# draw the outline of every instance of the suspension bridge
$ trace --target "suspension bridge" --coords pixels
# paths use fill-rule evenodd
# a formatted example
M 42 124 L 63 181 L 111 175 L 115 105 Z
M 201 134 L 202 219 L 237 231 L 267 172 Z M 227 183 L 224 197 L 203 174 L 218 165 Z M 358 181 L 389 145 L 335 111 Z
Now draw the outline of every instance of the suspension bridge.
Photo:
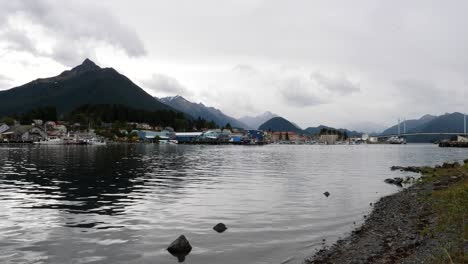
M 407 132 L 406 129 L 406 120 L 402 120 L 404 121 L 402 123 L 400 119 L 398 119 L 397 132 L 396 134 L 391 134 L 381 135 L 377 136 L 377 138 L 382 139 L 394 137 L 406 137 L 411 136 L 432 135 L 436 135 L 459 136 L 468 136 L 467 129 L 467 121 L 466 114 L 464 114 L 463 117 L 463 132 Z

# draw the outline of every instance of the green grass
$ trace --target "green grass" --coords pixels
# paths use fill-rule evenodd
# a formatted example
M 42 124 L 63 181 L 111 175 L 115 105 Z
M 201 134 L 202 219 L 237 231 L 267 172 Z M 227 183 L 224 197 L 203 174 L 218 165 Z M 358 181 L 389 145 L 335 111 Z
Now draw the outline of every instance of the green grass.
M 464 249 L 464 245 L 468 240 L 468 223 L 467 219 L 468 213 L 468 164 L 455 168 L 450 168 L 424 169 L 423 174 L 422 181 L 435 183 L 439 182 L 446 183 L 450 181 L 452 176 L 461 176 L 460 180 L 446 188 L 439 190 L 434 190 L 428 197 L 431 204 L 438 219 L 436 227 L 432 232 L 436 234 L 441 232 L 449 234 L 450 238 L 445 241 L 441 241 L 441 247 L 439 252 L 434 252 L 433 263 L 468 263 L 468 256 Z M 432 233 L 428 230 L 423 230 L 422 234 L 427 234 Z

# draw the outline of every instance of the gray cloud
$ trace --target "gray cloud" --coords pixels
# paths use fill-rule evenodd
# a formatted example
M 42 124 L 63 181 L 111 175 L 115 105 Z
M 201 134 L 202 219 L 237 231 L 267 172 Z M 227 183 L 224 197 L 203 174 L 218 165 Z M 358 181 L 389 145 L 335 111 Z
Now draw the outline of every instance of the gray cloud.
M 7 44 L 7 48 L 10 49 L 20 51 L 24 51 L 29 52 L 34 54 L 38 54 L 34 41 L 30 38 L 28 36 L 26 32 L 17 30 L 13 30 L 9 28 L 0 33 L 0 38 L 6 40 Z
M 7 88 L 11 88 L 11 79 L 1 74 L 0 75 L 0 90 L 6 89 Z
M 292 77 L 287 79 L 280 82 L 280 86 L 279 91 L 284 100 L 291 106 L 300 107 L 313 106 L 320 105 L 326 102 L 318 96 L 318 91 L 303 79 L 299 77 Z
M 2 40 L 7 42 L 12 49 L 29 52 L 35 55 L 50 57 L 63 64 L 70 66 L 94 52 L 94 45 L 101 43 L 115 47 L 125 52 L 128 56 L 135 57 L 146 55 L 145 47 L 135 31 L 123 24 L 107 10 L 98 6 L 86 6 L 77 2 L 65 1 L 58 4 L 54 1 L 42 0 L 33 1 L 23 0 L 5 2 L 0 13 L 0 29 Z M 8 23 L 8 19 L 15 16 L 19 19 L 23 19 L 44 30 L 46 36 L 51 38 L 56 42 L 51 51 L 39 51 L 28 32 L 23 31 Z
M 437 103 L 440 99 L 445 97 L 447 93 L 440 89 L 432 82 L 426 80 L 406 79 L 401 80 L 397 80 L 393 82 L 394 85 L 397 89 L 394 97 L 406 102 L 416 103 L 421 104 L 430 104 Z
M 178 95 L 186 96 L 191 93 L 181 84 L 180 84 L 178 80 L 172 77 L 162 74 L 153 74 L 150 79 L 142 81 L 143 87 L 152 91 L 152 94 Z
M 0 10 L 0 32 L 11 36 L 0 36 L 0 53 L 8 53 L 0 59 L 1 73 L 17 78 L 11 82 L 20 83 L 57 71 L 56 66 L 48 58 L 70 65 L 80 62 L 84 56 L 100 59 L 98 63 L 122 69 L 131 79 L 152 75 L 152 69 L 163 69 L 168 76 L 175 76 L 193 92 L 193 100 L 216 106 L 235 115 L 244 115 L 247 107 L 237 104 L 249 97 L 259 111 L 270 110 L 289 117 L 305 127 L 310 120 L 310 115 L 314 113 L 314 122 L 327 124 L 379 120 L 386 124 L 392 123 L 396 116 L 417 117 L 427 113 L 437 114 L 453 111 L 467 111 L 468 30 L 466 13 L 468 1 L 404 0 L 386 1 L 361 0 L 351 1 L 316 1 L 298 0 L 293 2 L 272 0 L 228 1 L 201 0 L 197 1 L 143 1 L 139 4 L 124 0 L 100 1 L 15 0 L 2 2 Z M 7 48 L 37 51 L 38 57 L 10 52 Z M 41 66 L 19 66 L 18 60 L 37 63 Z M 149 55 L 140 60 L 127 57 L 144 55 L 147 47 Z M 25 35 L 24 39 L 7 32 L 9 29 Z M 300 106 L 316 105 L 305 113 Z M 298 81 L 286 80 L 291 76 L 300 76 Z M 138 36 L 144 37 L 144 46 Z
M 355 92 L 359 92 L 360 90 L 359 85 L 353 83 L 345 77 L 343 76 L 338 77 L 334 78 L 326 76 L 319 72 L 315 72 L 310 75 L 310 78 L 325 89 L 342 95 L 347 95 Z
M 233 69 L 234 72 L 247 75 L 248 76 L 252 76 L 256 74 L 258 74 L 258 70 L 252 66 L 247 64 L 237 64 Z

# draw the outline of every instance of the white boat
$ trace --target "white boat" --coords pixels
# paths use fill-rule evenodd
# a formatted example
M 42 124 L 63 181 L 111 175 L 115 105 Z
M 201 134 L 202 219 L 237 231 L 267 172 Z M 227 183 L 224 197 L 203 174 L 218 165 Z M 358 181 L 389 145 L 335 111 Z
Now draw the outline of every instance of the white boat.
M 387 143 L 392 144 L 406 144 L 406 139 L 402 137 L 393 136 L 395 137 L 390 137 L 387 141 Z
M 178 144 L 178 141 L 176 140 L 159 140 L 159 144 Z
M 93 138 L 86 140 L 86 144 L 91 145 L 106 145 L 106 142 L 103 140 L 96 138 Z
M 34 144 L 47 145 L 61 145 L 65 144 L 65 141 L 63 139 L 56 137 L 48 137 L 47 139 L 36 142 L 34 142 Z

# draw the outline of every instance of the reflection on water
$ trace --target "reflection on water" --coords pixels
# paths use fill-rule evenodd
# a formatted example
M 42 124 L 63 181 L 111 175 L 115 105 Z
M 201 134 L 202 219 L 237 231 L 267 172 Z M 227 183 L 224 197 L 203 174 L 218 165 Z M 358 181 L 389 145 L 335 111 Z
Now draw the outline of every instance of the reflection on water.
M 432 145 L 390 146 L 386 145 L 362 146 L 272 146 L 255 147 L 231 146 L 118 145 L 114 146 L 46 146 L 0 147 L 0 236 L 0 262 L 35 263 L 178 263 L 166 250 L 166 246 L 183 233 L 194 247 L 185 263 L 300 263 L 304 257 L 314 252 L 324 238 L 330 243 L 353 228 L 353 222 L 362 220 L 362 215 L 370 210 L 369 204 L 382 196 L 397 191 L 396 187 L 384 184 L 383 179 L 405 173 L 387 170 L 392 165 L 431 165 L 447 160 L 459 160 L 468 157 L 468 150 L 443 148 Z M 220 235 L 211 229 L 218 222 L 225 222 L 230 228 Z M 332 194 L 327 198 L 322 194 L 326 191 Z

